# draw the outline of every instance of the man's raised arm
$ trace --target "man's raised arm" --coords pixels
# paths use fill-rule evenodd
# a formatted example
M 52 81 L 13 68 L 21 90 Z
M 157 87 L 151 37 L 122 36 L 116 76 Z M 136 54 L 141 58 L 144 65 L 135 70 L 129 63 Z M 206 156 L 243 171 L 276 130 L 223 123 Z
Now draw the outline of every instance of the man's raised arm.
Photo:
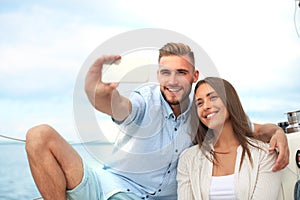
M 85 83 L 85 91 L 89 100 L 94 107 L 99 111 L 107 114 L 111 116 L 118 121 L 123 121 L 131 112 L 131 108 L 132 106 L 130 100 L 123 96 L 119 94 L 117 89 L 118 83 L 102 83 L 102 74 L 103 64 L 109 64 L 117 60 L 121 59 L 121 56 L 115 55 L 111 55 L 109 56 L 105 56 L 98 58 L 90 68 L 86 76 Z

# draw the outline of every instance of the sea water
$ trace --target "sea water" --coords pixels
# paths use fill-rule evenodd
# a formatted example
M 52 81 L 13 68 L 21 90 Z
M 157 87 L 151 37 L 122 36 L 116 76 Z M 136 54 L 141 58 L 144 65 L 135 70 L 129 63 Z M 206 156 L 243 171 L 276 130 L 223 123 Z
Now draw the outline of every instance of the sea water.
M 5 142 L 0 142 L 0 200 L 32 200 L 40 198 L 41 196 L 35 184 L 31 174 L 29 165 L 27 159 L 25 148 L 25 143 L 21 142 L 15 142 L 11 143 Z M 88 157 L 88 156 L 82 145 L 72 145 L 78 152 L 81 156 Z
M 27 160 L 25 149 L 25 143 L 7 143 L 3 142 L 5 143 L 0 143 L 0 200 L 24 199 L 24 200 L 33 199 L 40 197 L 40 195 L 34 183 Z

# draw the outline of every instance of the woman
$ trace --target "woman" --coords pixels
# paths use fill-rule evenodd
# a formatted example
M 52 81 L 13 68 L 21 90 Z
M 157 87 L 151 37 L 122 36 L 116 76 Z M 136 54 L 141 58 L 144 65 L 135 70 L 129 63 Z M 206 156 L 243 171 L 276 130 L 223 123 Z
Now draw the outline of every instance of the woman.
M 195 100 L 197 113 L 200 120 L 200 124 L 196 138 L 198 144 L 184 151 L 181 155 L 179 160 L 177 177 L 178 185 L 178 200 L 185 200 L 196 199 L 194 200 L 207 199 L 213 200 L 220 199 L 259 199 L 263 200 L 268 199 L 277 199 L 280 190 L 281 180 L 281 172 L 272 172 L 272 167 L 275 163 L 276 157 L 276 153 L 268 153 L 268 145 L 254 138 L 249 123 L 238 96 L 235 90 L 231 84 L 225 80 L 214 77 L 209 77 L 198 82 L 195 88 Z

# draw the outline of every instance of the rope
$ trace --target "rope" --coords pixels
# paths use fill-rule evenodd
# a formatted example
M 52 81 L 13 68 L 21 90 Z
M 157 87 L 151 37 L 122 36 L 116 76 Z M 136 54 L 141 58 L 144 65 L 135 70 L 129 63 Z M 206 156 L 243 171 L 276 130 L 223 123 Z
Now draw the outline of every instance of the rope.
M 0 137 L 11 140 L 13 140 L 21 142 L 26 142 L 26 140 L 22 139 L 15 138 L 3 135 L 0 134 Z

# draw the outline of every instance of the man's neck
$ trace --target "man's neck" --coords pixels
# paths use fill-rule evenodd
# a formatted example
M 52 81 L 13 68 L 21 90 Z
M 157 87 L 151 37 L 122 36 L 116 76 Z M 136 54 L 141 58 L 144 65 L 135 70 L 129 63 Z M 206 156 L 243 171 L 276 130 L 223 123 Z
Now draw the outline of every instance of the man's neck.
M 171 108 L 176 118 L 176 120 L 178 116 L 187 110 L 190 102 L 188 98 L 187 99 L 180 103 L 175 105 L 170 105 Z

